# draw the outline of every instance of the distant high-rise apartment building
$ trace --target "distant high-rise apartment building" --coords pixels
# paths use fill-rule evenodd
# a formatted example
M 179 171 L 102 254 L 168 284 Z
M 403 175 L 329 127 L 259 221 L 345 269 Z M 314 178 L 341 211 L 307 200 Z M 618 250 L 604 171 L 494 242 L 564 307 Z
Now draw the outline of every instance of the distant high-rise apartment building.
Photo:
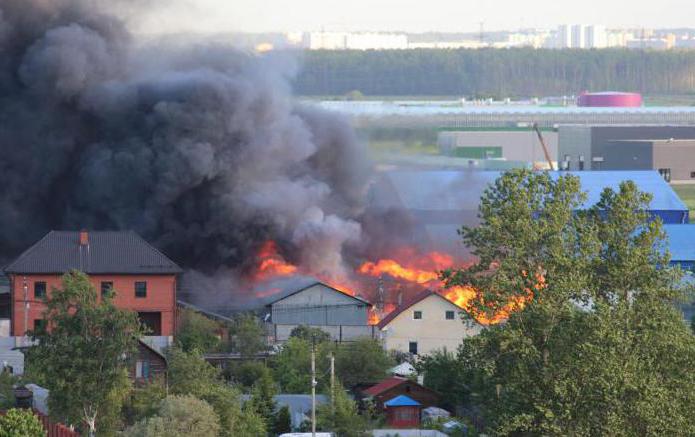
M 591 25 L 586 27 L 585 34 L 586 38 L 585 45 L 586 48 L 604 48 L 608 46 L 608 35 L 605 27 L 598 25 Z
M 585 26 L 581 25 L 573 25 L 571 29 L 571 48 L 585 48 L 586 40 L 586 30 Z
M 557 47 L 562 49 L 563 48 L 572 48 L 572 39 L 571 30 L 570 26 L 566 25 L 562 25 L 558 27 L 557 38 Z

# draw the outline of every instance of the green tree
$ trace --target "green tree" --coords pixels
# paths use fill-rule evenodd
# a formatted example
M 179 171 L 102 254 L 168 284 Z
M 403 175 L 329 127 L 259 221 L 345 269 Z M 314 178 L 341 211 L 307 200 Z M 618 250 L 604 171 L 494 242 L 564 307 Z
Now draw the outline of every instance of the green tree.
M 166 388 L 164 382 L 160 380 L 155 380 L 142 387 L 138 387 L 133 389 L 123 408 L 123 417 L 128 425 L 155 415 L 162 400 L 167 397 Z
M 350 398 L 340 383 L 337 383 L 334 392 L 334 398 L 333 403 L 329 402 L 325 404 L 320 405 L 317 410 L 317 428 L 324 431 L 330 431 L 341 437 L 360 437 L 366 435 L 366 420 L 360 415 L 355 401 Z
M 248 361 L 236 366 L 231 366 L 225 369 L 225 377 L 245 391 L 249 391 L 256 381 L 260 379 L 265 373 L 269 373 L 270 370 L 264 363 L 255 361 Z
M 274 397 L 278 392 L 276 384 L 269 372 L 264 372 L 259 379 L 253 386 L 250 399 L 247 403 L 247 406 L 260 415 L 264 420 L 268 429 L 272 429 L 275 419 L 276 404 Z
M 442 406 L 453 412 L 456 405 L 464 404 L 467 400 L 465 396 L 468 391 L 468 387 L 466 383 L 465 374 L 460 361 L 455 354 L 446 350 L 439 350 L 427 355 L 421 356 L 415 366 L 419 374 L 423 374 L 423 385 L 441 394 Z
M 220 347 L 220 340 L 217 333 L 223 328 L 219 323 L 193 310 L 185 309 L 181 311 L 180 323 L 177 330 L 176 341 L 178 347 L 187 352 L 194 350 L 198 350 L 203 353 L 215 350 Z
M 291 414 L 288 406 L 284 406 L 279 409 L 275 418 L 275 422 L 273 427 L 274 433 L 279 435 L 292 432 Z
M 300 325 L 292 330 L 289 337 L 296 337 L 304 340 L 310 343 L 318 344 L 331 341 L 331 335 L 319 328 L 306 326 L 307 325 Z
M 466 397 L 483 413 L 488 432 L 498 435 L 690 435 L 695 434 L 695 420 L 689 412 L 695 407 L 695 375 L 686 363 L 695 362 L 695 340 L 672 303 L 681 297 L 678 271 L 669 267 L 660 220 L 651 220 L 647 213 L 650 196 L 637 190 L 633 182 L 622 183 L 618 191 L 604 190 L 598 203 L 588 211 L 577 212 L 585 197 L 575 176 L 551 178 L 548 174 L 517 170 L 502 175 L 484 194 L 480 206 L 480 227 L 461 229 L 464 242 L 471 248 L 478 262 L 467 270 L 443 272 L 443 277 L 451 285 L 470 284 L 480 291 L 479 299 L 470 300 L 467 311 L 477 317 L 508 316 L 506 322 L 488 327 L 479 336 L 465 339 L 458 352 L 460 368 L 469 387 Z
M 17 409 L 9 409 L 4 415 L 0 416 L 0 437 L 44 437 L 45 431 L 39 419 L 35 416 L 31 410 Z
M 127 361 L 124 357 L 132 356 L 136 352 L 137 339 L 143 332 L 135 312 L 118 309 L 112 302 L 113 295 L 106 296 L 99 302 L 96 291 L 85 274 L 73 270 L 62 277 L 62 288 L 53 290 L 43 317 L 51 329 L 33 333 L 32 337 L 36 344 L 27 350 L 27 360 L 34 371 L 40 375 L 44 385 L 51 393 L 48 402 L 52 416 L 66 423 L 79 424 L 83 422 L 87 424 L 91 436 L 96 432 L 98 418 L 105 418 L 110 412 L 119 411 L 130 384 L 127 371 Z
M 255 437 L 266 433 L 265 421 L 254 410 L 243 412 L 238 391 L 227 385 L 222 379 L 218 370 L 204 360 L 199 352 L 195 351 L 187 353 L 177 348 L 170 350 L 168 357 L 169 369 L 169 385 L 171 394 L 190 395 L 206 401 L 212 406 L 219 417 L 223 436 Z
M 337 347 L 335 359 L 336 374 L 341 381 L 348 387 L 352 387 L 358 384 L 367 383 L 376 383 L 388 376 L 388 371 L 395 363 L 377 340 L 365 337 L 350 343 L 345 343 Z
M 267 343 L 265 337 L 265 333 L 263 328 L 256 317 L 253 314 L 247 313 L 237 317 L 231 331 L 233 351 L 240 353 L 244 357 L 251 357 L 267 349 Z
M 274 379 L 280 384 L 281 388 L 284 393 L 308 393 L 311 387 L 310 357 L 311 351 L 311 346 L 306 340 L 296 337 L 290 337 L 287 342 L 283 345 L 281 350 L 274 358 L 272 363 L 274 375 Z
M 174 395 L 166 398 L 162 401 L 158 409 L 157 415 L 139 422 L 124 432 L 124 436 L 137 437 L 145 436 L 150 437 L 188 437 L 192 436 L 211 437 L 217 437 L 220 431 L 219 420 L 213 409 L 208 403 L 193 396 L 178 396 Z

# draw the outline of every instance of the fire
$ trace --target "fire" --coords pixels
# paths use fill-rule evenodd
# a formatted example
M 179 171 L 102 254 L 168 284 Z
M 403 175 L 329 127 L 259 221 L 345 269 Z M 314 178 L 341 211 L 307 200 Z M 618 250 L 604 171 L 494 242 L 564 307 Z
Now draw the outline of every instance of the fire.
M 369 310 L 369 314 L 368 323 L 370 325 L 377 325 L 380 321 L 381 320 L 377 311 L 373 308 Z
M 289 276 L 295 274 L 298 270 L 296 266 L 286 262 L 283 257 L 279 254 L 277 245 L 274 241 L 270 240 L 262 245 L 257 255 L 259 262 L 253 277 L 259 281 L 282 276 Z
M 439 277 L 438 271 L 454 267 L 455 261 L 451 256 L 437 252 L 431 252 L 418 258 L 416 262 L 405 265 L 393 259 L 382 259 L 375 262 L 365 262 L 356 271 L 361 274 L 376 277 L 386 274 L 394 278 L 436 289 L 447 299 L 469 313 L 480 323 L 484 325 L 497 324 L 507 319 L 513 312 L 521 310 L 533 297 L 533 291 L 526 289 L 523 295 L 516 296 L 491 316 L 484 314 L 476 314 L 472 304 L 475 299 L 480 299 L 480 293 L 474 288 L 470 286 L 456 286 L 446 289 Z M 536 274 L 537 284 L 534 288 L 538 291 L 545 286 L 544 278 Z M 375 313 L 370 316 L 370 322 L 375 319 L 378 324 L 379 316 Z
M 420 284 L 425 284 L 438 280 L 438 274 L 434 271 L 423 270 L 406 268 L 393 259 L 383 259 L 375 263 L 371 262 L 367 262 L 358 268 L 358 273 L 377 277 L 383 274 L 387 274 L 395 278 L 402 279 Z
M 257 266 L 251 275 L 251 279 L 255 282 L 260 282 L 299 274 L 315 277 L 324 283 L 344 293 L 353 296 L 357 294 L 352 290 L 357 289 L 349 280 L 345 279 L 338 280 L 326 275 L 305 271 L 293 264 L 287 262 L 279 252 L 278 244 L 274 241 L 268 239 L 261 247 L 256 255 L 257 261 Z M 280 289 L 274 288 L 266 291 L 255 293 L 261 297 L 264 295 L 269 295 L 280 291 Z

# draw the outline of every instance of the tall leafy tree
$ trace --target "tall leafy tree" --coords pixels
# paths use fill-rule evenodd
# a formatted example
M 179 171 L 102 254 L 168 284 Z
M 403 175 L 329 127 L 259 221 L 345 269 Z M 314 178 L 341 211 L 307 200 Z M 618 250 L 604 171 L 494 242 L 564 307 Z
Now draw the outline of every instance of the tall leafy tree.
M 171 394 L 191 395 L 208 402 L 219 416 L 222 436 L 253 437 L 266 434 L 266 425 L 264 419 L 252 409 L 243 412 L 238 391 L 224 382 L 221 377 L 219 370 L 206 362 L 198 351 L 187 353 L 177 348 L 171 349 L 168 356 L 169 370 L 169 385 Z
M 317 428 L 321 430 L 334 432 L 337 435 L 343 437 L 360 437 L 366 435 L 366 420 L 360 415 L 355 401 L 350 398 L 341 384 L 337 382 L 337 386 L 334 392 L 334 398 L 332 402 L 320 405 L 317 411 Z
M 246 313 L 238 316 L 231 330 L 232 344 L 234 351 L 239 353 L 244 357 L 250 357 L 267 349 L 267 344 L 264 330 L 257 317 L 250 313 Z
M 222 329 L 221 324 L 204 316 L 196 311 L 185 309 L 180 312 L 180 323 L 177 330 L 176 341 L 178 346 L 185 351 L 199 350 L 201 352 L 207 352 L 217 349 L 220 345 L 220 340 L 217 333 Z
M 342 344 L 337 347 L 335 355 L 335 361 L 336 373 L 339 379 L 344 383 L 346 387 L 353 387 L 360 384 L 376 383 L 388 376 L 388 369 L 392 367 L 395 363 L 377 340 L 366 337 L 362 337 L 353 342 Z
M 672 303 L 681 296 L 678 271 L 669 268 L 660 221 L 648 216 L 649 195 L 638 191 L 632 182 L 623 183 L 618 191 L 605 190 L 597 204 L 586 212 L 577 211 L 584 199 L 577 178 L 565 175 L 555 179 L 546 174 L 519 170 L 502 175 L 483 195 L 480 208 L 480 227 L 461 229 L 464 242 L 471 247 L 478 261 L 469 270 L 443 272 L 450 286 L 471 284 L 480 291 L 480 298 L 469 303 L 468 311 L 479 316 L 509 312 L 507 321 L 484 330 L 479 336 L 464 340 L 458 354 L 460 368 L 469 384 L 468 400 L 481 409 L 490 432 L 501 435 L 692 435 L 695 431 L 695 421 L 689 413 L 695 405 L 695 375 L 689 363 L 695 362 L 695 340 Z
M 208 403 L 193 396 L 182 396 L 172 395 L 161 401 L 156 415 L 138 422 L 123 433 L 127 437 L 139 437 L 143 436 L 154 437 L 188 437 L 192 436 L 211 437 L 218 437 L 220 430 L 219 418 Z
M 51 415 L 63 422 L 78 425 L 85 422 L 91 436 L 96 432 L 98 420 L 113 411 L 118 411 L 130 385 L 127 369 L 127 358 L 135 353 L 138 338 L 143 332 L 135 312 L 117 308 L 112 302 L 113 294 L 106 296 L 100 301 L 94 288 L 85 274 L 73 270 L 62 277 L 62 288 L 53 290 L 44 315 L 48 329 L 35 332 L 31 335 L 36 344 L 27 351 L 27 361 L 51 393 L 48 402 Z
M 253 385 L 251 393 L 251 397 L 246 406 L 254 411 L 263 418 L 268 429 L 272 429 L 275 422 L 275 418 L 277 406 L 274 397 L 278 392 L 276 384 L 269 371 L 263 373 L 257 381 Z

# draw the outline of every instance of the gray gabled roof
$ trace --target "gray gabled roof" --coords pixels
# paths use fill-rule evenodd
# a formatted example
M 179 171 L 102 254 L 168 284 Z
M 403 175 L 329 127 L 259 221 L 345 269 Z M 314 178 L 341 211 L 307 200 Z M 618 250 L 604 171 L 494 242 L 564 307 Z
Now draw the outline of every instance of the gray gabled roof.
M 8 273 L 21 274 L 61 274 L 75 269 L 90 274 L 175 274 L 181 272 L 180 268 L 172 261 L 132 231 L 88 231 L 89 245 L 80 246 L 80 231 L 51 231 L 7 266 L 3 270 Z
M 266 306 L 269 306 L 287 298 L 302 292 L 317 285 L 320 285 L 334 291 L 339 294 L 352 299 L 360 303 L 371 307 L 372 305 L 370 302 L 358 296 L 349 294 L 336 288 L 315 279 L 309 278 L 311 282 L 301 286 L 286 290 L 274 296 L 267 302 Z

